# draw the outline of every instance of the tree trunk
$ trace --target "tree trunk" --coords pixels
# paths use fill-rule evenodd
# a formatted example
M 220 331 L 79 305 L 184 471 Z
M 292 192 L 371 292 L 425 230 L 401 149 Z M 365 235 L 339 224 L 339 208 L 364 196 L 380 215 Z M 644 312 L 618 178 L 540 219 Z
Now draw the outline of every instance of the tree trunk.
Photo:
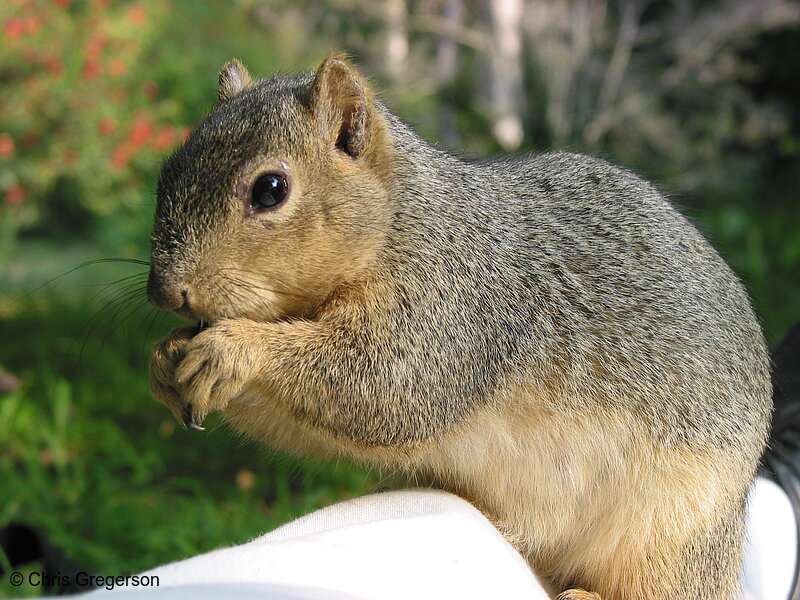
M 507 151 L 516 150 L 523 141 L 523 129 L 521 117 L 523 93 L 522 44 L 521 29 L 520 25 L 523 11 L 523 0 L 490 0 L 490 8 L 493 45 L 490 62 L 491 76 L 490 101 L 494 136 L 500 145 Z

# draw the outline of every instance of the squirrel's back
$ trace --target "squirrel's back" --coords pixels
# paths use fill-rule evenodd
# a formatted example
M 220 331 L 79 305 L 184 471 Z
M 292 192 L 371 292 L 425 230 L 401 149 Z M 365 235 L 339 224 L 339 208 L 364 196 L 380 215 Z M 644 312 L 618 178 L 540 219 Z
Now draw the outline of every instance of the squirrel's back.
M 651 185 L 634 174 L 598 158 L 572 153 L 554 153 L 468 162 L 433 149 L 405 128 L 396 125 L 397 154 L 401 156 L 394 198 L 393 236 L 386 245 L 387 267 L 411 307 L 429 312 L 423 319 L 442 325 L 442 343 L 448 343 L 455 362 L 465 355 L 487 366 L 485 373 L 522 371 L 535 364 L 545 379 L 558 379 L 562 403 L 617 405 L 647 421 L 655 441 L 741 449 L 754 461 L 761 449 L 756 440 L 765 437 L 771 412 L 767 351 L 745 290 L 738 279 L 693 225 Z M 669 396 L 669 401 L 654 406 L 652 398 Z

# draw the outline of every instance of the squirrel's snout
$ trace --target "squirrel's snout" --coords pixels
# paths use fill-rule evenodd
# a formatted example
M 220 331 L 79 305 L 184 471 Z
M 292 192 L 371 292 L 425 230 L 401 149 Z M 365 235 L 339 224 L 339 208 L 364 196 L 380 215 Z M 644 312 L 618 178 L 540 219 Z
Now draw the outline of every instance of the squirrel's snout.
M 181 309 L 186 303 L 186 293 L 185 289 L 171 278 L 165 277 L 163 273 L 151 267 L 149 275 L 147 289 L 148 300 L 156 307 L 161 310 L 174 311 Z

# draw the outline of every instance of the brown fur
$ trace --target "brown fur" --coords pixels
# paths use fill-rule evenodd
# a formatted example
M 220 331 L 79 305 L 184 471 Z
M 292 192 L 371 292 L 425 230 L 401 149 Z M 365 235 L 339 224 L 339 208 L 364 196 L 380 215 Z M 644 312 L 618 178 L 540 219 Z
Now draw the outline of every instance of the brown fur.
M 740 283 L 702 237 L 657 191 L 634 175 L 593 158 L 561 153 L 469 164 L 426 145 L 377 101 L 368 83 L 340 57 L 330 57 L 313 76 L 278 77 L 253 83 L 240 62 L 227 64 L 220 76 L 220 103 L 164 167 L 159 185 L 149 294 L 155 305 L 210 324 L 202 332 L 182 327 L 155 346 L 151 362 L 152 393 L 182 418 L 188 409 L 195 424 L 214 409 L 246 435 L 291 452 L 332 457 L 343 454 L 368 463 L 397 469 L 467 498 L 480 508 L 521 552 L 560 600 L 633 600 L 730 599 L 735 590 L 742 549 L 744 500 L 764 444 L 770 412 L 768 365 L 762 336 Z M 249 201 L 253 182 L 264 173 L 283 173 L 289 181 L 289 198 L 275 210 L 257 211 Z

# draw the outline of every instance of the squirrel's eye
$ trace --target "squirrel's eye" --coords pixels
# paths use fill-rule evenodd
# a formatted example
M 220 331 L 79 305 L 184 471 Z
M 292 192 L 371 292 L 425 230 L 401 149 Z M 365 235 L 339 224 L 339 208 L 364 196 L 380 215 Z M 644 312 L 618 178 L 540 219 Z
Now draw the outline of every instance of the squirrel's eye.
M 278 173 L 267 173 L 260 176 L 255 182 L 252 189 L 251 200 L 252 207 L 257 210 L 271 208 L 275 207 L 282 203 L 286 198 L 288 190 L 288 183 L 285 175 Z

